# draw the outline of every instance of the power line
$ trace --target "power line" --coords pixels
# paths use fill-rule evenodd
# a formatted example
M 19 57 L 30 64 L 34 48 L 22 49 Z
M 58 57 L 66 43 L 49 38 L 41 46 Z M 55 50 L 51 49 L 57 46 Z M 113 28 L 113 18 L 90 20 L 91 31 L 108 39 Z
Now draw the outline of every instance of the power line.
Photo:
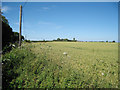
M 24 8 L 28 0 L 26 0 L 23 6 L 23 8 Z
M 27 35 L 25 29 L 26 31 L 26 27 L 24 22 L 26 21 L 24 21 L 25 19 L 24 9 L 22 13 L 24 14 L 22 14 L 22 18 L 23 22 L 22 20 L 23 33 L 25 35 L 25 39 L 27 39 Z
M 25 30 L 24 25 L 25 27 L 24 22 L 24 9 L 23 9 L 27 3 L 28 0 L 26 0 L 24 4 L 22 6 L 22 27 L 24 30 L 21 31 L 25 33 L 24 34 L 26 34 L 25 32 Z M 25 35 L 25 39 L 26 37 L 26 35 Z

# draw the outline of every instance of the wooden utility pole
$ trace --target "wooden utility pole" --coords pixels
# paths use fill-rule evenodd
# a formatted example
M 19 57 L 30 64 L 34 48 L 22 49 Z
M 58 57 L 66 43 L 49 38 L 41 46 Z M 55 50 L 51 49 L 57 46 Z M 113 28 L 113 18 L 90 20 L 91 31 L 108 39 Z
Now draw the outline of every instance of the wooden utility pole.
M 21 24 L 22 20 L 22 6 L 20 4 L 20 15 L 19 28 L 19 46 L 21 46 L 21 26 L 22 22 Z

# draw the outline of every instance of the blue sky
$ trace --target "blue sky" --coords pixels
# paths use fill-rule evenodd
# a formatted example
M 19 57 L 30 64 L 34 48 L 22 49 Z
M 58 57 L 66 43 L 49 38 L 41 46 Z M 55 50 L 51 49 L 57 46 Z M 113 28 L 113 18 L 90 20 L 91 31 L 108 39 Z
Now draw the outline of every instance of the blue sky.
M 27 2 L 23 8 L 22 27 L 22 35 L 26 36 L 24 37 L 31 40 L 43 40 L 43 39 L 47 40 L 51 40 L 59 38 L 66 38 L 71 39 L 75 38 L 78 40 L 89 40 L 87 41 L 94 40 L 98 41 L 101 40 L 110 40 L 108 41 L 114 40 L 118 41 L 118 3 L 116 2 L 78 2 L 80 3 L 74 2 L 48 2 Z M 19 9 L 20 5 L 24 5 L 24 2 L 3 2 L 2 5 L 2 10 L 3 14 L 8 20 L 10 25 L 13 29 L 13 31 L 19 32 Z

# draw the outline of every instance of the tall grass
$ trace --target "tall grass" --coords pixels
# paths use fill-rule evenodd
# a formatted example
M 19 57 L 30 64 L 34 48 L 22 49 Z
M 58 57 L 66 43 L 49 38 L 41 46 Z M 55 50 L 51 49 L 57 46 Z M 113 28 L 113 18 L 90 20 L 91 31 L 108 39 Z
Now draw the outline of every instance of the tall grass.
M 5 54 L 3 57 L 3 74 L 4 78 L 3 78 L 5 86 L 20 88 L 117 88 L 118 86 L 118 60 L 117 43 L 111 43 L 85 42 L 87 43 L 81 42 L 48 42 L 46 43 L 35 43 L 25 44 L 21 49 L 17 48 L 18 49 L 14 49 L 9 53 Z M 68 54 L 63 54 L 65 52 Z
M 2 56 L 2 72 L 3 74 L 2 79 L 3 89 L 6 88 L 8 88 L 13 87 L 11 83 L 10 85 L 10 82 L 20 76 L 20 74 L 21 73 L 17 72 L 17 69 L 21 67 L 23 64 L 28 64 L 24 62 L 30 62 L 27 60 L 32 60 L 34 56 L 35 55 L 31 53 L 29 48 L 27 47 L 22 48 L 24 47 L 21 48 L 14 48 L 9 52 Z M 15 87 L 18 87 L 16 86 L 18 85 L 14 84 Z

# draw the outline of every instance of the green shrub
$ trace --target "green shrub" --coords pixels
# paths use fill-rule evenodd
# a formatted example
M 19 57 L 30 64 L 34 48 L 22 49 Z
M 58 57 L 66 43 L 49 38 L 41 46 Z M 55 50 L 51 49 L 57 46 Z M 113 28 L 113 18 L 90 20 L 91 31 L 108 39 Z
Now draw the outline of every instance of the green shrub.
M 2 56 L 2 62 L 3 66 L 2 64 L 2 69 L 3 77 L 2 75 L 3 80 L 2 78 L 3 82 L 2 80 L 3 84 L 3 89 L 6 88 L 14 87 L 12 85 L 12 83 L 10 86 L 10 82 L 14 79 L 19 76 L 19 73 L 16 73 L 16 71 L 24 61 L 26 58 L 31 58 L 32 55 L 33 57 L 32 53 L 29 52 L 28 48 L 13 48 L 10 52 L 5 54 L 5 55 Z

